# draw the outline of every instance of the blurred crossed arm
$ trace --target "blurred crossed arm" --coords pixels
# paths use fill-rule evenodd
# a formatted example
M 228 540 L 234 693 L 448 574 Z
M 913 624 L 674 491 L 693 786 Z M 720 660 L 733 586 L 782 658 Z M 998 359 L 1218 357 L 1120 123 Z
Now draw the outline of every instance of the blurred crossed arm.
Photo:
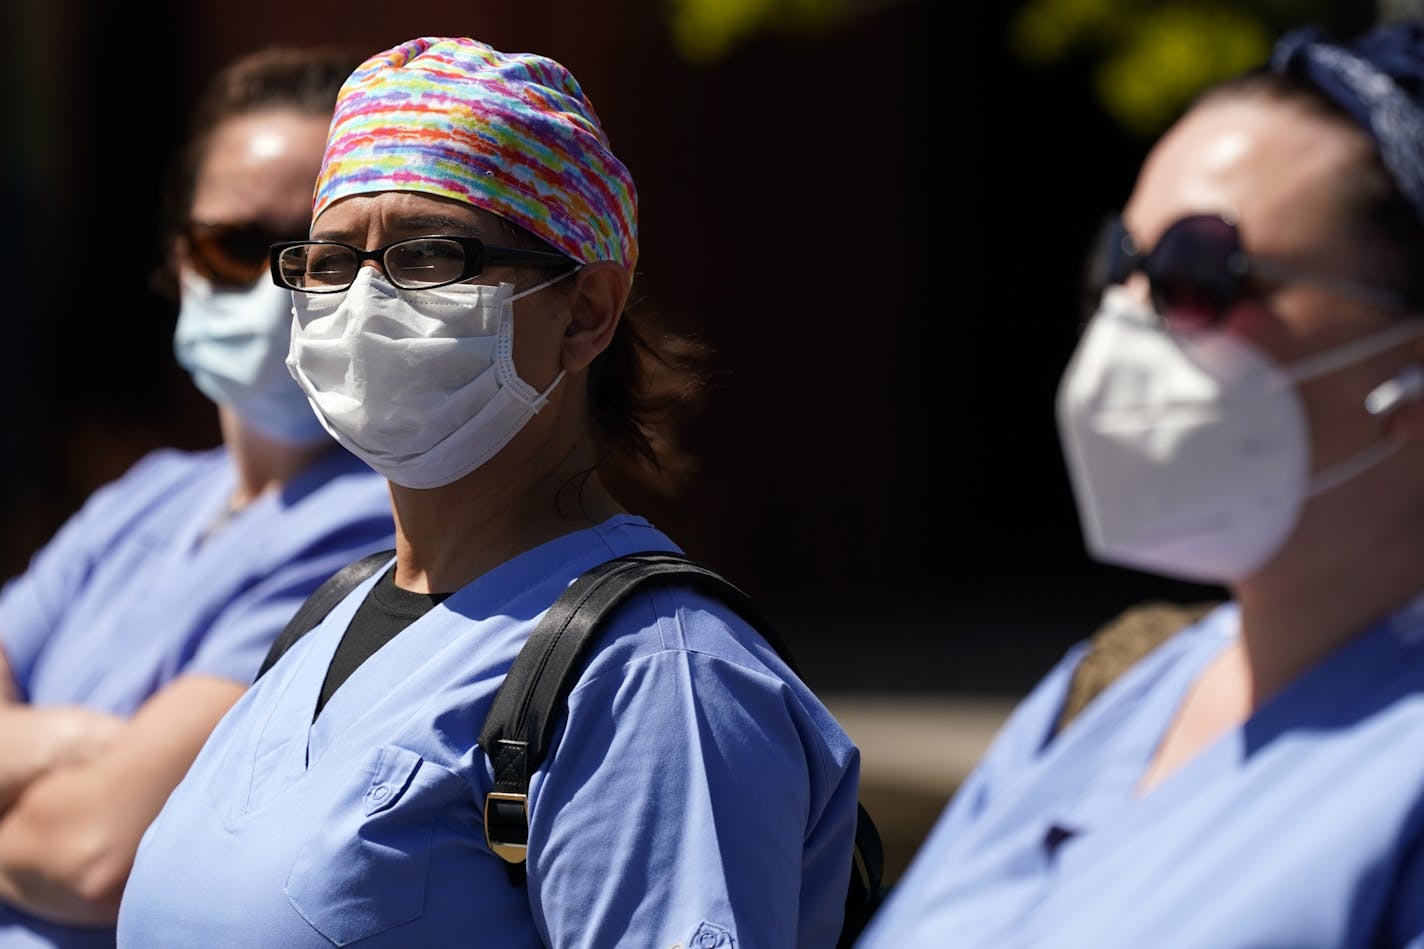
M 27 785 L 41 775 L 60 765 L 80 763 L 93 755 L 108 742 L 123 724 L 122 718 L 76 705 L 67 705 L 37 708 L 21 701 L 19 690 L 4 652 L 0 649 L 0 816 L 5 814 Z
M 79 706 L 32 707 L 22 701 L 8 662 L 0 650 L 0 899 L 39 918 L 76 925 L 112 924 L 139 839 L 198 752 L 211 729 L 245 688 L 240 683 L 210 675 L 181 675 L 147 700 L 130 720 Z

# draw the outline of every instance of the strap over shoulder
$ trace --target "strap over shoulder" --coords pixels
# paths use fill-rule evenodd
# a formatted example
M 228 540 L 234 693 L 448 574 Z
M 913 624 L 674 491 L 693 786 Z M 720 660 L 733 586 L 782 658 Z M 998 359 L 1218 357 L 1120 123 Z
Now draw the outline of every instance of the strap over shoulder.
M 715 572 L 678 553 L 652 551 L 625 555 L 601 564 L 578 577 L 551 606 L 517 656 L 494 699 L 478 740 L 494 764 L 495 782 L 486 804 L 486 836 L 492 849 L 509 864 L 522 863 L 527 843 L 527 795 L 529 779 L 548 753 L 553 731 L 577 678 L 599 623 L 609 612 L 635 590 L 651 582 L 691 583 L 727 603 L 753 623 L 789 665 L 790 653 L 771 630 L 769 623 L 743 591 Z
M 264 675 L 297 640 L 316 625 L 352 590 L 389 560 L 395 553 L 394 548 L 370 554 L 344 567 L 326 580 L 309 595 L 273 642 L 259 669 L 254 681 Z
M 655 583 L 686 583 L 730 606 L 752 625 L 794 671 L 792 654 L 748 595 L 716 572 L 680 554 L 654 551 L 625 555 L 594 568 L 576 579 L 550 608 L 516 658 L 492 704 L 478 742 L 490 757 L 494 772 L 494 785 L 486 800 L 484 819 L 487 844 L 503 861 L 512 883 L 523 884 L 528 838 L 527 797 L 530 777 L 548 753 L 555 725 L 582 666 L 600 619 L 634 590 Z M 859 803 L 853 860 L 847 891 L 845 923 L 837 949 L 849 949 L 882 900 L 884 854 L 879 832 L 865 807 Z

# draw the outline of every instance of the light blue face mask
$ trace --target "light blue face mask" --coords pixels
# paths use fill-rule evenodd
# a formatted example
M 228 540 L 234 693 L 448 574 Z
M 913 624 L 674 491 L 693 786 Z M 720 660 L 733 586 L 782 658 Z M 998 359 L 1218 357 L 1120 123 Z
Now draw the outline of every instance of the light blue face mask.
M 229 406 L 245 421 L 268 438 L 294 444 L 307 444 L 330 439 L 303 392 L 285 365 L 290 343 L 292 294 L 263 277 L 247 290 L 222 290 L 184 267 L 180 275 L 181 301 L 174 339 L 175 353 L 179 364 L 189 372 L 199 390 L 216 403 Z

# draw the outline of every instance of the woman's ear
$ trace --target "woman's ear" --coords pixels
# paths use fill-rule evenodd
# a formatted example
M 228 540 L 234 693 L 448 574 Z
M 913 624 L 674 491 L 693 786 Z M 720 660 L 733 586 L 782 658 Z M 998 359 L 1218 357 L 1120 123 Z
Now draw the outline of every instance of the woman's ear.
M 574 275 L 575 283 L 571 301 L 571 318 L 564 331 L 562 366 L 566 371 L 576 372 L 585 368 L 609 345 L 627 300 L 630 287 L 627 273 L 619 264 L 609 261 L 586 264 Z

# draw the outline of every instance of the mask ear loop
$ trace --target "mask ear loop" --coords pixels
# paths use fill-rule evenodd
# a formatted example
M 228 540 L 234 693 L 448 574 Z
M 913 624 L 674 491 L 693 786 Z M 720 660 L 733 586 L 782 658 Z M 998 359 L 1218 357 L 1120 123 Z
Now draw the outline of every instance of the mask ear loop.
M 533 400 L 529 403 L 536 412 L 543 408 L 548 403 L 548 397 L 566 375 L 566 370 L 561 368 L 549 385 Z
M 1386 415 L 1408 401 L 1417 400 L 1424 396 L 1424 368 L 1417 364 L 1411 364 L 1370 392 L 1366 397 L 1364 407 L 1369 414 L 1377 417 Z M 1353 456 L 1318 474 L 1311 482 L 1311 494 L 1320 493 L 1346 480 L 1387 457 L 1403 446 L 1404 438 L 1388 437 Z
M 1289 375 L 1296 381 L 1315 377 L 1381 352 L 1424 331 L 1416 320 L 1364 338 L 1314 359 L 1308 359 L 1288 367 Z M 1322 493 L 1350 479 L 1393 454 L 1403 446 L 1404 439 L 1387 436 L 1376 443 L 1316 474 L 1310 481 L 1309 496 Z M 1363 407 L 1370 415 L 1378 417 L 1396 409 L 1407 400 L 1424 396 L 1424 367 L 1412 363 L 1367 394 Z
M 1361 450 L 1357 453 L 1317 473 L 1310 479 L 1308 496 L 1314 496 L 1329 490 L 1352 478 L 1385 459 L 1403 447 L 1403 439 L 1391 436 L 1387 436 L 1381 440 Z
M 583 263 L 578 263 L 572 269 L 544 281 L 534 286 L 509 297 L 510 304 L 519 299 L 529 296 L 538 291 L 548 287 L 576 273 L 584 267 Z M 549 396 L 566 375 L 566 370 L 561 367 L 555 377 L 545 389 L 538 393 L 536 397 L 527 402 L 535 412 L 540 410 L 547 404 Z
M 522 291 L 512 294 L 509 299 L 511 303 L 517 300 L 531 295 L 543 289 L 555 284 L 576 273 L 585 266 L 581 263 L 577 263 L 573 268 Z
M 1424 320 L 1412 319 L 1405 322 L 1394 324 L 1382 330 L 1332 349 L 1285 366 L 1280 367 L 1283 375 L 1294 383 L 1304 382 L 1330 373 L 1366 359 L 1411 339 L 1424 335 Z

